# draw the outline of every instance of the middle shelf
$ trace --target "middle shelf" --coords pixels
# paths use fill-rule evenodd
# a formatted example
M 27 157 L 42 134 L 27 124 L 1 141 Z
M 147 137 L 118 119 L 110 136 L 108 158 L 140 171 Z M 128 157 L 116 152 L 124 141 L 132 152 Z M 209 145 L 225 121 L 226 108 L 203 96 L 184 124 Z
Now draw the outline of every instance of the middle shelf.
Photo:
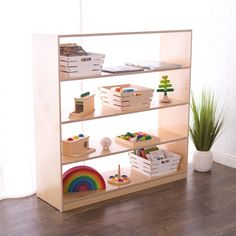
M 115 137 L 111 138 L 112 144 L 109 150 L 103 150 L 103 149 L 100 145 L 100 140 L 97 140 L 91 139 L 90 144 L 91 147 L 96 148 L 96 151 L 78 158 L 79 157 L 75 157 L 64 155 L 62 153 L 62 163 L 63 165 L 70 164 L 82 161 L 87 161 L 93 159 L 112 155 L 130 151 L 134 149 L 131 147 L 125 146 L 115 141 Z M 160 143 L 155 143 L 159 145 L 182 140 L 183 140 L 188 138 L 187 134 L 185 135 L 176 133 L 166 130 L 162 129 L 158 129 L 157 134 L 157 135 L 160 139 Z
M 63 113 L 61 124 L 65 124 L 77 122 L 81 121 L 92 120 L 96 119 L 109 117 L 122 115 L 136 113 L 146 111 L 156 110 L 166 108 L 184 105 L 190 104 L 187 101 L 174 98 L 172 98 L 172 102 L 170 103 L 162 103 L 158 100 L 157 99 L 153 99 L 151 104 L 150 107 L 141 109 L 135 109 L 127 111 L 121 111 L 105 106 L 103 106 L 99 109 L 97 109 L 93 112 L 85 116 L 78 119 L 71 119 L 68 117 L 68 113 L 70 112 L 64 113 Z

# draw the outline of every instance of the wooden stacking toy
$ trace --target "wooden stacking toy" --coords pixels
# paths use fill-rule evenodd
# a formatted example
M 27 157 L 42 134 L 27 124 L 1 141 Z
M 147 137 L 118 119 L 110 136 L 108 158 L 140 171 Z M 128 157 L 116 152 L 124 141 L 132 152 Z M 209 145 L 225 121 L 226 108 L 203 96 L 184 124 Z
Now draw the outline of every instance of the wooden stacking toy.
M 131 181 L 127 175 L 121 175 L 120 166 L 119 164 L 118 167 L 118 172 L 117 174 L 113 176 L 113 175 L 109 177 L 108 182 L 109 183 L 113 185 L 117 185 L 119 186 L 129 184 Z
M 106 185 L 104 180 L 100 173 L 91 167 L 87 166 L 76 166 L 66 171 L 63 175 L 63 192 L 67 193 L 70 192 L 76 192 L 94 190 L 104 190 L 106 189 Z

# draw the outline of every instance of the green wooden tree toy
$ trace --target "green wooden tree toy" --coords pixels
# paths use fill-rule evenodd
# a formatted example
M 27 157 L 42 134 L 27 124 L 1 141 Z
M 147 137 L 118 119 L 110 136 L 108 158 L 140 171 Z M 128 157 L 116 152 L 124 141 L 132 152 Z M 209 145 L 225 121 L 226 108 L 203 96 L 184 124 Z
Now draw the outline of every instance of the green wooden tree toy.
M 173 92 L 174 90 L 174 88 L 172 88 L 172 84 L 171 84 L 169 79 L 168 81 L 168 76 L 166 75 L 164 76 L 162 76 L 162 78 L 160 82 L 160 85 L 158 86 L 159 88 L 155 91 L 160 92 L 164 92 L 164 95 L 162 99 L 161 98 L 161 102 L 166 103 L 172 102 L 170 101 L 172 100 L 168 97 L 167 92 Z

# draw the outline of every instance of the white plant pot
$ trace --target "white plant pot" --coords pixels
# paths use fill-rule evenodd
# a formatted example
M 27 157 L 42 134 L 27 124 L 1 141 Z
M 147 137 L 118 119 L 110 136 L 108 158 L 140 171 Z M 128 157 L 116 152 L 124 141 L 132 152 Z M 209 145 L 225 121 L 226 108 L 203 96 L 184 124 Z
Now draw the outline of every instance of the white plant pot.
M 211 170 L 212 169 L 213 159 L 213 155 L 211 151 L 195 151 L 193 155 L 193 164 L 194 170 L 198 171 L 199 172 L 207 172 Z

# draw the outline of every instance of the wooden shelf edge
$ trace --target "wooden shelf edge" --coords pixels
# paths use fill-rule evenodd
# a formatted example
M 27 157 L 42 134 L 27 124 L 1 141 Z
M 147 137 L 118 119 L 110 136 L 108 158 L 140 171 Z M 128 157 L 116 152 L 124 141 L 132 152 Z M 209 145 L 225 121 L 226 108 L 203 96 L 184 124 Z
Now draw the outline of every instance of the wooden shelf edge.
M 108 110 L 108 114 L 100 115 L 94 115 L 94 112 L 92 115 L 90 114 L 80 119 L 70 120 L 65 121 L 61 121 L 62 126 L 63 125 L 78 122 L 92 120 L 98 119 L 111 117 L 125 115 L 129 114 L 138 113 L 146 111 L 150 111 L 162 109 L 181 106 L 188 105 L 190 104 L 188 102 L 180 101 L 174 101 L 176 102 L 161 104 L 162 105 L 158 104 L 154 105 L 148 108 L 134 110 L 126 111 L 120 111 L 120 112 L 114 109 L 107 107 L 106 109 Z M 102 113 L 101 111 L 100 113 Z M 115 113 L 112 113 L 113 112 Z
M 99 36 L 106 36 L 123 35 L 129 35 L 146 34 L 153 34 L 170 33 L 178 33 L 187 32 L 191 33 L 192 31 L 192 29 L 182 29 L 178 30 L 168 30 L 150 31 L 141 31 L 129 32 L 117 32 L 101 33 L 93 33 L 75 34 L 58 34 L 59 39 L 60 38 L 71 37 L 82 37 Z
M 97 155 L 96 152 L 92 153 L 83 157 L 77 158 L 69 157 L 71 156 L 62 155 L 62 165 L 66 165 L 75 163 L 83 161 L 87 161 L 98 158 L 105 157 L 122 153 L 130 151 L 132 151 L 134 148 L 126 146 L 114 141 L 114 138 L 112 138 L 112 143 L 116 143 L 114 144 L 119 148 L 116 150 L 111 152 L 109 151 L 103 152 L 100 150 L 97 151 Z M 161 140 L 160 143 L 154 144 L 156 145 L 151 145 L 151 146 L 167 144 L 169 143 L 176 142 L 188 139 L 188 136 L 183 136 L 179 135 L 178 137 L 174 137 L 170 139 L 163 139 L 162 141 L 162 136 L 160 136 Z M 169 131 L 168 133 L 170 133 Z M 93 145 L 92 147 L 94 147 Z M 174 133 L 173 134 L 174 136 Z
M 168 183 L 184 179 L 187 177 L 187 171 L 178 171 L 174 173 L 157 177 L 150 178 L 150 180 L 146 180 L 142 182 L 133 184 L 132 183 L 128 185 L 121 188 L 116 187 L 118 188 L 108 191 L 102 192 L 97 192 L 93 194 L 85 195 L 86 196 L 71 199 L 67 197 L 66 199 L 64 195 L 63 207 L 63 211 L 65 211 L 79 207 L 85 206 L 88 205 L 110 199 L 140 191 Z
M 189 69 L 192 67 L 190 66 L 183 66 L 181 67 L 166 68 L 160 69 L 154 69 L 142 71 L 137 72 L 119 73 L 111 74 L 113 73 L 105 73 L 100 75 L 86 76 L 82 77 L 66 78 L 61 77 L 60 80 L 60 82 L 76 81 L 79 80 L 93 79 L 100 78 L 110 77 L 121 76 L 133 75 L 140 74 L 151 73 L 167 71 L 178 70 Z

